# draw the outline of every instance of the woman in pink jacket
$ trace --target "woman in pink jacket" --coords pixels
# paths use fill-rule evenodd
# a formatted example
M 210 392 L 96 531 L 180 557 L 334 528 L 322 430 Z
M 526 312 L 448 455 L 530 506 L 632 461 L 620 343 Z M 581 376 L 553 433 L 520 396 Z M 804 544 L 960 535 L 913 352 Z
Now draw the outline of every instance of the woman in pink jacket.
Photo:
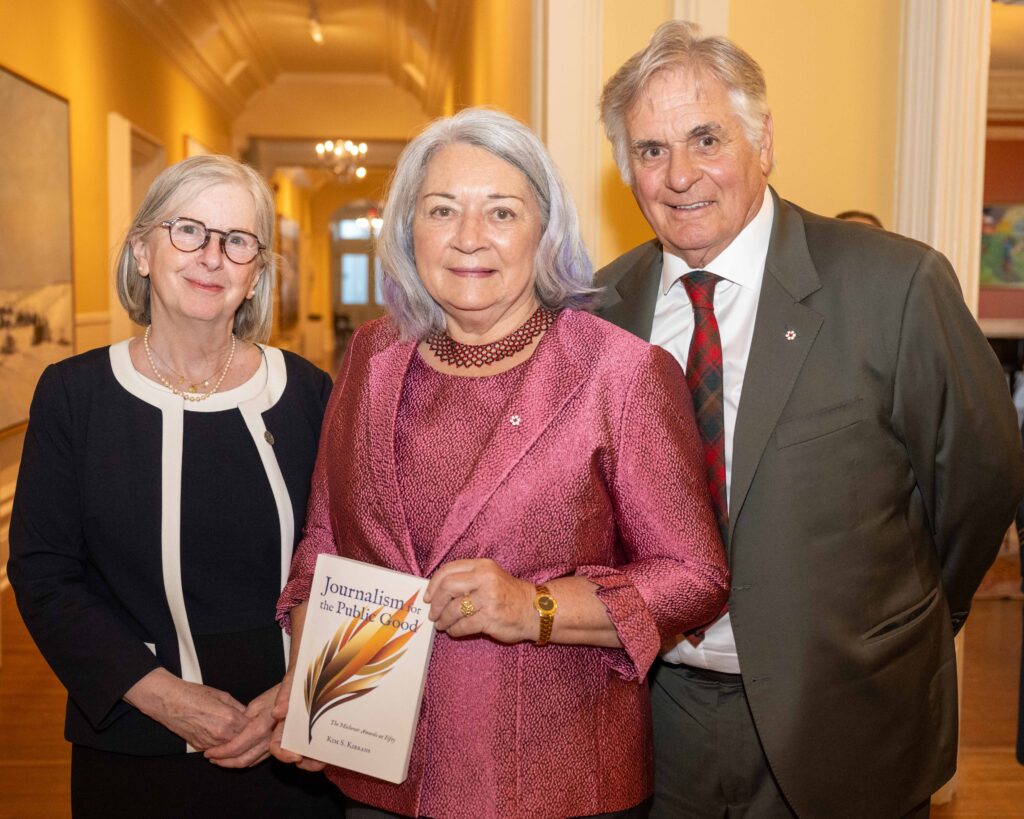
M 701 448 L 683 375 L 670 355 L 580 310 L 592 296 L 590 264 L 580 238 L 575 210 L 540 140 L 519 122 L 494 111 L 471 109 L 434 123 L 404 149 L 389 191 L 380 246 L 390 316 L 364 326 L 351 341 L 325 417 L 306 527 L 277 611 L 296 634 L 301 628 L 317 554 L 328 552 L 431 578 L 425 599 L 438 628 L 408 778 L 400 786 L 334 767 L 326 773 L 354 803 L 348 816 L 501 817 L 639 816 L 652 787 L 651 725 L 645 674 L 662 647 L 716 617 L 726 600 L 728 573 L 704 479 Z M 318 764 L 277 748 L 279 757 L 309 768 Z

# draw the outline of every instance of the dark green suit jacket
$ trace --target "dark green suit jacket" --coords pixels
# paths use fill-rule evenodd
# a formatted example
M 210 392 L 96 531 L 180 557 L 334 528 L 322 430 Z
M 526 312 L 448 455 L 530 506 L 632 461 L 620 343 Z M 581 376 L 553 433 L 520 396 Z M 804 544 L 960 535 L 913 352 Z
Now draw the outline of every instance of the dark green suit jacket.
M 926 799 L 954 773 L 957 742 L 957 696 L 953 636 L 968 613 L 972 596 L 992 561 L 1024 487 L 1024 470 L 1016 418 L 1001 368 L 964 303 L 947 259 L 925 245 L 874 228 L 815 216 L 775 197 L 775 217 L 736 425 L 729 504 L 732 590 L 729 606 L 746 692 L 765 752 L 783 792 L 800 817 L 898 817 Z M 631 251 L 598 272 L 599 284 L 607 285 L 599 315 L 649 340 L 662 262 L 662 247 L 654 240 Z

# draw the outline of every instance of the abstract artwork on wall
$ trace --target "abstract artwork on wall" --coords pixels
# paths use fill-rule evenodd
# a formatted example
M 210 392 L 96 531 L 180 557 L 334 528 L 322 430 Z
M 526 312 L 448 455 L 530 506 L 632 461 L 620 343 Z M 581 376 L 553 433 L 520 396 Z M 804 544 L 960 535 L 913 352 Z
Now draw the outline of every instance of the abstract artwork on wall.
M 986 205 L 983 210 L 980 281 L 982 287 L 999 286 L 1024 287 L 1024 204 Z
M 34 388 L 43 368 L 73 352 L 72 264 L 69 131 L 68 102 L 0 67 L 0 197 L 0 432 L 26 422 Z

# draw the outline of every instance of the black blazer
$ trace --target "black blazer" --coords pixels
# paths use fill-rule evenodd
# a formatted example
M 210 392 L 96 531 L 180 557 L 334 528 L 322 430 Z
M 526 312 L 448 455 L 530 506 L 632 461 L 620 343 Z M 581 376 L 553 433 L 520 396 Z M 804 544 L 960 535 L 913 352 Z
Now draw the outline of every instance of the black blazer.
M 957 747 L 957 681 L 952 637 L 967 616 L 972 596 L 995 555 L 1024 486 L 1020 438 L 1002 370 L 962 299 L 947 259 L 925 245 L 873 228 L 816 216 L 776 197 L 774 222 L 736 426 L 730 504 L 731 617 L 745 688 L 760 738 L 781 789 L 800 817 L 898 817 L 925 800 L 954 773 Z M 661 245 L 650 241 L 601 269 L 598 281 L 607 286 L 600 315 L 646 339 L 650 336 L 662 260 Z
M 65 733 L 70 742 L 121 753 L 149 755 L 185 752 L 185 741 L 123 701 L 124 692 L 159 665 L 178 675 L 182 673 L 180 642 L 162 568 L 166 540 L 162 534 L 162 439 L 164 424 L 161 409 L 129 392 L 114 374 L 110 347 L 81 354 L 48 367 L 41 378 L 32 404 L 11 519 L 9 575 L 23 619 L 42 653 L 69 692 Z M 270 432 L 273 458 L 285 486 L 295 535 L 288 541 L 287 529 L 267 533 L 271 564 L 267 568 L 261 594 L 254 600 L 240 577 L 239 604 L 261 609 L 238 617 L 235 627 L 207 623 L 200 628 L 189 613 L 189 639 L 194 643 L 204 682 L 223 688 L 224 673 L 215 666 L 241 666 L 240 687 L 231 694 L 251 698 L 279 680 L 284 670 L 284 645 L 274 622 L 280 560 L 287 561 L 301 531 L 324 408 L 330 389 L 330 377 L 295 354 L 267 349 L 269 376 L 253 420 L 266 428 L 257 435 L 236 419 L 231 427 L 251 472 L 224 476 L 235 485 L 223 491 L 243 501 L 225 509 L 225 528 L 248 533 L 243 518 L 254 503 L 275 504 L 270 481 L 256 450 Z M 218 543 L 210 543 L 204 560 L 218 561 Z M 182 469 L 182 483 L 200 479 L 189 466 Z M 251 678 L 263 686 L 254 691 L 246 685 Z M 218 486 L 202 486 L 195 491 L 217 492 Z M 206 561 L 191 577 L 208 572 Z

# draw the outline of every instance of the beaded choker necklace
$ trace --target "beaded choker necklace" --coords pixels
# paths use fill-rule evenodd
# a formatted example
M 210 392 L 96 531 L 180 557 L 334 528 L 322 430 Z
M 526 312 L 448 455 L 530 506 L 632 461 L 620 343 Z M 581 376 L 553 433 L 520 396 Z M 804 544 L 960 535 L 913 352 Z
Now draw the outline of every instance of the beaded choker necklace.
M 440 361 L 455 367 L 481 367 L 495 363 L 518 353 L 552 325 L 557 316 L 556 312 L 544 307 L 539 307 L 524 324 L 505 337 L 496 341 L 480 345 L 464 344 L 454 340 L 446 331 L 434 332 L 425 338 L 430 349 Z
M 196 393 L 196 386 L 192 384 L 191 391 L 185 391 L 176 389 L 157 368 L 149 342 L 151 324 L 146 328 L 143 338 L 144 349 L 151 368 L 160 382 L 175 395 L 180 397 L 187 401 L 197 402 L 205 400 L 218 391 L 230 368 L 236 348 L 236 338 L 232 332 L 231 336 L 231 348 L 225 364 L 215 385 L 206 393 Z

